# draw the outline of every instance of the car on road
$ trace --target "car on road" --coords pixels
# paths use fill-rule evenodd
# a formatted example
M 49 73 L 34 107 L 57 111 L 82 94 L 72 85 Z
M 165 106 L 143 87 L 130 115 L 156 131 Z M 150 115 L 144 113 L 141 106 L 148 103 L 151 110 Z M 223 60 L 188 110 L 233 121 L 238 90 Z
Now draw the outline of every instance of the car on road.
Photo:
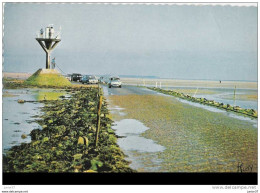
M 69 74 L 63 76 L 65 77 L 65 78 L 70 81 L 72 80 L 71 77 L 71 75 Z
M 110 77 L 109 79 L 109 83 L 108 84 L 109 88 L 113 87 L 117 87 L 121 88 L 122 87 L 122 83 L 119 77 Z
M 84 75 L 81 80 L 82 84 L 98 84 L 98 82 L 99 82 L 97 77 L 93 75 Z
M 71 81 L 75 81 L 80 82 L 82 78 L 82 75 L 77 73 L 73 73 L 71 76 Z
M 105 84 L 103 83 L 105 83 L 105 79 L 102 75 L 99 79 L 99 83 Z

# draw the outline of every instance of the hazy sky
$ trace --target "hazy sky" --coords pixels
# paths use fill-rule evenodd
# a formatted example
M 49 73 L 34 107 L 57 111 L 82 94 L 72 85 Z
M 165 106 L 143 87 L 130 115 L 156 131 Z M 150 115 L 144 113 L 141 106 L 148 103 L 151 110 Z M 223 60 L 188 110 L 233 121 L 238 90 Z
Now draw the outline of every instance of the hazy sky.
M 62 40 L 52 53 L 52 57 L 56 57 L 57 64 L 65 73 L 79 72 L 85 74 L 107 74 L 157 76 L 163 78 L 198 79 L 233 80 L 257 80 L 257 7 L 206 6 L 164 5 L 115 5 L 93 4 L 72 4 L 6 3 L 4 7 L 4 62 L 3 71 L 12 72 L 34 72 L 40 68 L 45 68 L 45 53 L 35 39 L 36 32 L 50 24 L 54 24 L 54 28 L 58 30 L 62 26 Z

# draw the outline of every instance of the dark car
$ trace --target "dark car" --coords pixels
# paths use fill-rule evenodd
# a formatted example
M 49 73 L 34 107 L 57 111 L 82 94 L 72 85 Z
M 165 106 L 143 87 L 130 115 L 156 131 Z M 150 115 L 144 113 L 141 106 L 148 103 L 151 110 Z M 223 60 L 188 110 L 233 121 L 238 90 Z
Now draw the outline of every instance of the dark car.
M 105 83 L 105 80 L 103 76 L 101 77 L 100 77 L 98 81 L 100 82 L 98 83 Z
M 71 76 L 71 81 L 75 81 L 80 82 L 81 81 L 82 75 L 81 74 L 73 73 Z

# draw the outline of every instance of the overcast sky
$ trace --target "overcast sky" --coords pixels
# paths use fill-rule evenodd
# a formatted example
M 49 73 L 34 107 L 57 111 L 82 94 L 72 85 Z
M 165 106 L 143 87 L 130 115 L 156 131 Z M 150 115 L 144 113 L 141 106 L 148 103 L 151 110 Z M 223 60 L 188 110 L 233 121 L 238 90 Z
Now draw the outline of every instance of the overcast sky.
M 127 75 L 158 76 L 162 78 L 196 79 L 231 80 L 244 80 L 257 81 L 257 7 L 216 6 L 168 5 L 115 5 L 93 4 L 72 4 L 6 3 L 4 7 L 4 35 L 3 39 L 4 47 L 4 62 L 3 71 L 12 72 L 34 72 L 40 68 L 45 68 L 45 53 L 35 39 L 36 32 L 50 24 L 54 24 L 54 28 L 58 30 L 62 26 L 62 40 L 52 53 L 52 57 L 56 57 L 57 64 L 65 73 L 79 72 L 83 74 L 110 74 Z

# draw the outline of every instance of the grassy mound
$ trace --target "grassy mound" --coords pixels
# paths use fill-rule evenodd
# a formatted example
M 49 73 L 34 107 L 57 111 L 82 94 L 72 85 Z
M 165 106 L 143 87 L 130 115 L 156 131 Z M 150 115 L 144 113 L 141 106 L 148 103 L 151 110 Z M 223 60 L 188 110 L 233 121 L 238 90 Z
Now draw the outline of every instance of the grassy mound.
M 54 70 L 44 70 L 40 69 L 27 79 L 25 82 L 26 85 L 37 86 L 51 86 L 58 87 L 71 86 L 71 84 L 66 78 L 56 71 Z

